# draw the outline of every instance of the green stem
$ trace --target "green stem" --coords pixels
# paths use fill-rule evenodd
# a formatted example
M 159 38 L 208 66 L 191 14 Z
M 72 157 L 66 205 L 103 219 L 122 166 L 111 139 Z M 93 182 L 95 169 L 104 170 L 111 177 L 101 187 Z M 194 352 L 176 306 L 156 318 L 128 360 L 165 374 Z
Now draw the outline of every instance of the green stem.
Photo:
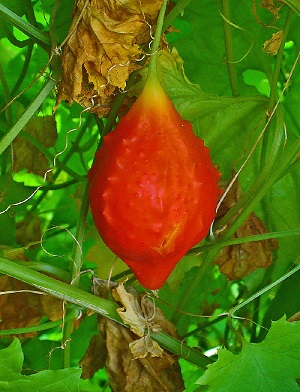
M 163 27 L 163 32 L 170 26 L 176 17 L 178 17 L 191 2 L 193 0 L 181 0 L 177 2 L 177 3 L 166 16 L 164 20 Z
M 260 297 L 264 294 L 269 291 L 276 286 L 300 270 L 300 265 L 298 265 L 298 266 L 291 270 L 287 273 L 278 279 L 274 282 L 268 285 L 260 290 L 256 292 L 247 299 L 241 303 L 237 305 L 230 310 L 229 315 L 233 318 L 238 311 L 245 306 L 250 303 L 254 300 Z
M 47 330 L 62 326 L 64 322 L 68 321 L 71 315 L 67 315 L 62 319 L 53 322 L 49 322 L 41 324 L 40 325 L 21 328 L 15 328 L 7 330 L 0 330 L 0 336 L 8 335 L 12 335 L 29 333 L 38 332 Z
M 239 86 L 238 81 L 235 64 L 234 63 L 233 48 L 232 29 L 230 24 L 227 22 L 231 20 L 230 5 L 228 0 L 222 0 L 222 11 L 225 18 L 223 18 L 223 26 L 225 39 L 226 57 L 226 61 L 231 88 L 233 96 L 239 96 Z
M 220 219 L 214 227 L 217 228 L 224 226 L 240 213 L 244 209 L 249 207 L 250 204 L 252 209 L 257 201 L 254 202 L 253 203 L 253 199 L 257 200 L 257 196 L 263 187 L 266 193 L 269 190 L 265 187 L 267 178 L 274 170 L 274 165 L 278 160 L 278 154 L 282 144 L 282 139 L 284 135 L 283 130 L 280 125 L 283 121 L 280 122 L 277 117 L 279 112 L 276 112 L 275 119 L 271 122 L 277 121 L 279 124 L 276 123 L 275 130 L 272 140 L 272 144 L 269 151 L 268 159 L 265 160 L 265 165 L 264 165 L 260 174 L 253 186 L 245 193 L 241 197 L 222 219 Z M 266 126 L 269 126 L 268 122 L 272 121 L 271 117 L 268 121 Z M 287 164 L 287 162 L 283 160 L 284 164 Z
M 157 64 L 158 52 L 160 45 L 160 40 L 162 33 L 165 13 L 168 0 L 164 0 L 159 13 L 157 21 L 157 24 L 152 45 L 148 73 L 147 81 L 152 81 L 157 82 L 158 78 L 157 71 Z
M 21 130 L 23 131 L 20 131 L 20 136 L 21 136 L 39 150 L 50 162 L 54 162 L 54 156 L 50 153 L 48 149 L 43 146 L 40 142 L 31 136 L 25 131 Z M 76 180 L 80 182 L 84 180 L 85 176 L 78 175 L 78 174 L 57 159 L 55 159 L 55 165 L 66 172 L 67 173 Z
M 272 75 L 270 96 L 269 100 L 269 104 L 268 108 L 270 113 L 273 110 L 275 103 L 278 98 L 278 90 L 277 83 L 278 85 L 278 80 L 281 70 L 282 59 L 283 59 L 284 48 L 287 37 L 291 24 L 293 13 L 294 12 L 290 9 L 287 15 L 284 28 L 283 33 L 281 44 L 277 54 L 273 73 Z
M 50 17 L 49 30 L 51 45 L 51 51 L 53 51 L 56 49 L 57 45 L 57 38 L 55 26 L 55 22 L 61 3 L 62 0 L 55 0 L 55 1 L 52 7 L 52 11 Z
M 52 181 L 54 182 L 58 177 L 61 172 L 61 170 L 63 170 L 69 159 L 73 156 L 74 152 L 78 151 L 80 147 L 79 146 L 80 141 L 86 132 L 87 127 L 89 126 L 91 121 L 92 117 L 90 114 L 80 129 L 75 140 L 72 144 L 71 148 L 67 150 L 61 162 L 62 166 L 60 167 L 58 163 L 58 168 L 53 175 Z M 42 192 L 41 195 L 40 195 L 32 206 L 30 210 L 30 211 L 34 211 L 39 205 L 45 197 L 48 191 L 46 188 L 44 191 L 43 187 L 41 188 Z
M 31 24 L 17 15 L 9 9 L 4 6 L 5 5 L 0 4 L 0 17 L 12 24 L 20 30 L 31 38 L 43 48 L 48 51 L 50 44 L 50 40 L 48 36 L 44 33 L 43 33 Z
M 295 230 L 290 230 L 278 232 L 274 232 L 257 235 L 249 236 L 247 237 L 237 238 L 230 240 L 217 239 L 216 241 L 212 242 L 196 248 L 191 249 L 187 254 L 189 256 L 193 256 L 199 254 L 207 249 L 211 249 L 215 247 L 223 247 L 241 244 L 252 242 L 269 240 L 275 238 L 281 238 L 295 236 L 300 236 L 300 229 L 293 229 Z
M 11 92 L 11 97 L 13 97 L 17 92 L 19 88 L 22 84 L 25 78 L 30 62 L 33 50 L 33 45 L 29 45 L 27 50 L 21 72 L 20 73 L 18 79 L 15 84 Z
M 116 311 L 117 308 L 117 304 L 106 299 L 95 296 L 78 288 L 62 282 L 31 269 L 23 265 L 18 264 L 12 261 L 0 257 L 0 272 L 7 275 L 24 282 L 60 299 L 91 310 L 110 318 L 117 322 L 122 322 Z
M 82 263 L 82 246 L 84 238 L 85 226 L 89 205 L 88 192 L 89 186 L 88 182 L 87 182 L 82 203 L 74 241 L 73 245 L 72 260 L 70 268 L 71 274 L 71 281 L 73 287 L 78 287 L 80 282 L 80 271 Z M 67 321 L 64 326 L 63 341 L 65 345 L 63 356 L 63 362 L 64 368 L 69 368 L 70 366 L 71 335 L 73 327 L 73 321 L 79 315 L 77 310 L 74 306 L 69 312 L 74 316 Z
M 1 62 L 0 64 L 0 78 L 3 88 L 4 95 L 5 99 L 5 102 L 8 103 L 10 99 L 10 93 L 8 84 L 6 78 L 5 74 L 1 65 Z M 11 107 L 9 107 L 6 113 L 7 117 L 7 121 L 10 127 L 13 123 L 13 116 Z
M 16 123 L 7 133 L 0 141 L 0 155 L 5 151 L 27 123 L 49 94 L 56 85 L 56 81 L 50 78 L 48 81 L 33 101 L 27 108 L 26 110 Z
M 119 306 L 115 302 L 95 296 L 80 289 L 69 285 L 35 271 L 9 260 L 0 257 L 0 272 L 29 284 L 57 298 L 67 301 L 76 305 L 93 311 L 111 319 L 119 324 L 124 325 L 116 310 Z M 151 332 L 151 337 L 163 347 L 176 355 L 182 357 L 191 363 L 203 369 L 212 361 L 197 350 L 189 347 L 184 343 L 162 332 L 158 333 Z

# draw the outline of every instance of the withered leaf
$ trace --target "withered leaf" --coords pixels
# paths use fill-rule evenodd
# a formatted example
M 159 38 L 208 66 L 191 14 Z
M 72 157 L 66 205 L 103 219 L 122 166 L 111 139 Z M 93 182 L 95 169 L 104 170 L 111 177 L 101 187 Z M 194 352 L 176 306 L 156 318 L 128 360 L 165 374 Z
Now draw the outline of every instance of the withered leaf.
M 272 13 L 274 17 L 274 21 L 276 22 L 279 18 L 279 12 L 283 4 L 283 2 L 282 1 L 266 0 L 262 0 L 261 2 L 261 6 Z
M 163 0 L 125 0 L 121 1 L 101 0 L 79 0 L 75 8 L 73 23 L 70 29 L 70 36 L 65 46 L 62 61 L 62 75 L 57 98 L 57 105 L 64 99 L 71 103 L 74 101 L 85 107 L 89 107 L 93 111 L 106 116 L 112 103 L 112 95 L 116 88 L 124 89 L 130 73 L 139 67 L 137 62 L 143 55 L 142 46 L 150 41 L 150 26 L 154 23 Z
M 82 373 L 81 378 L 86 379 L 91 379 L 97 371 L 105 366 L 106 354 L 106 345 L 101 335 L 97 334 L 98 335 L 94 335 L 89 344 L 87 351 L 82 359 L 79 364 L 82 368 Z
M 161 357 L 163 353 L 163 349 L 154 341 L 148 336 L 150 335 L 147 335 L 140 338 L 129 343 L 129 347 L 133 357 L 133 359 L 144 358 L 148 356 L 149 355 L 152 357 Z
M 215 262 L 219 267 L 221 272 L 230 280 L 240 279 L 246 276 L 256 269 L 259 268 L 268 268 L 272 263 L 272 252 L 277 246 L 277 241 L 273 239 L 268 240 L 252 242 L 229 246 L 223 248 L 215 260 Z M 244 223 L 237 231 L 234 237 L 238 238 L 267 233 L 267 231 L 262 221 L 252 212 Z
M 44 176 L 45 172 L 49 169 L 49 163 L 44 154 L 23 137 L 19 134 L 13 142 L 13 171 L 16 172 L 26 168 L 29 173 L 33 173 L 37 175 Z M 55 144 L 57 137 L 56 124 L 54 116 L 35 116 L 25 125 L 24 129 L 29 135 L 40 143 L 46 148 L 50 148 Z
M 146 321 L 142 313 L 140 306 L 136 297 L 130 293 L 126 291 L 126 290 L 123 284 L 121 284 L 115 289 L 113 289 L 113 295 L 116 301 L 122 303 L 125 307 L 117 309 L 117 311 L 124 323 L 129 325 L 132 332 L 141 337 L 144 336 L 145 329 L 146 325 Z
M 99 331 L 106 343 L 106 350 L 107 354 L 105 367 L 110 383 L 112 391 L 129 392 L 138 392 L 142 391 L 157 392 L 166 391 L 173 392 L 179 392 L 184 390 L 184 386 L 177 358 L 162 350 L 156 343 L 152 341 L 147 331 L 140 338 L 130 330 L 103 316 L 99 316 L 98 321 L 98 327 Z M 163 321 L 163 314 L 153 303 L 147 296 L 141 296 L 134 290 L 127 288 L 127 290 L 123 287 L 121 290 L 121 297 L 125 297 L 124 291 L 130 291 L 130 295 L 126 300 L 130 299 L 134 304 L 134 308 L 138 311 L 140 318 L 141 314 L 149 324 L 155 325 L 160 324 L 160 329 L 167 333 L 172 332 L 172 336 L 177 336 L 175 327 L 167 320 Z M 99 355 L 103 357 L 103 348 L 101 352 L 93 351 L 95 360 Z M 101 285 L 101 292 L 105 297 L 107 294 L 103 293 L 104 287 L 107 287 L 107 282 Z M 148 298 L 142 306 L 141 302 L 143 298 Z M 136 297 L 133 301 L 131 296 Z
M 220 272 L 224 274 L 230 280 L 240 279 L 248 275 L 257 268 L 266 268 L 270 266 L 272 262 L 272 252 L 277 246 L 277 239 L 271 239 L 263 241 L 258 241 L 229 246 L 222 249 L 214 262 L 219 266 Z M 243 224 L 237 231 L 234 236 L 234 238 L 239 238 L 267 233 L 264 223 L 252 212 Z M 218 217 L 224 215 L 234 204 L 238 200 L 241 195 L 241 190 L 237 180 L 227 194 L 218 213 Z M 223 185 L 224 189 L 226 187 L 224 183 Z
M 283 35 L 283 31 L 281 30 L 272 35 L 271 39 L 267 40 L 264 44 L 263 47 L 263 51 L 270 55 L 276 55 L 278 51 L 281 44 Z
M 51 321 L 55 321 L 63 317 L 63 312 L 62 301 L 48 295 L 41 294 L 41 295 L 29 292 L 24 292 L 24 290 L 33 290 L 32 286 L 10 277 L 6 276 L 0 276 L 0 292 L 2 293 L 0 296 L 0 330 L 9 329 L 21 328 L 38 325 L 44 316 L 48 317 Z M 19 338 L 34 337 L 36 333 L 28 333 L 17 335 Z M 5 291 L 22 291 L 20 292 L 5 294 Z

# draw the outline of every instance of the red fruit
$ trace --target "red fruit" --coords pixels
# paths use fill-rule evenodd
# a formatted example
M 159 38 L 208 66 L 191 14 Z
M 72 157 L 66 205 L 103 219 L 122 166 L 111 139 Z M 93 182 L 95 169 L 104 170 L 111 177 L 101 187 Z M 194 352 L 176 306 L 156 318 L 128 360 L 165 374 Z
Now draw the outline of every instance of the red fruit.
M 89 173 L 90 185 L 89 199 L 95 224 L 102 238 L 109 248 L 131 268 L 137 279 L 145 288 L 157 289 L 162 286 L 177 263 L 188 251 L 205 237 L 215 216 L 216 205 L 220 190 L 218 186 L 219 173 L 212 164 L 208 149 L 201 140 L 194 135 L 191 124 L 181 118 L 169 98 L 157 82 L 147 82 L 143 91 L 126 116 L 122 118 L 114 131 L 105 136 L 102 147 L 97 151 L 94 164 Z

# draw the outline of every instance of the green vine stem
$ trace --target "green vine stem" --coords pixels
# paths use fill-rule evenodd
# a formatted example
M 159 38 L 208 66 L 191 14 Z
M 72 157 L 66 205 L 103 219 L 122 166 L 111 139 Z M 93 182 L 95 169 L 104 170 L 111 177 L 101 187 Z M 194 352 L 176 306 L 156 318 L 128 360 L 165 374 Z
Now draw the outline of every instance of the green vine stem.
M 58 167 L 54 174 L 53 173 L 52 182 L 55 182 L 61 172 L 61 170 L 65 170 L 66 165 L 70 158 L 73 156 L 74 152 L 77 152 L 80 148 L 79 144 L 86 131 L 87 127 L 91 124 L 92 116 L 93 115 L 89 115 L 84 123 L 79 130 L 79 131 L 75 139 L 70 148 L 66 152 L 63 157 L 61 163 L 58 159 L 56 162 Z M 42 192 L 39 196 L 35 201 L 30 210 L 31 211 L 32 211 L 36 210 L 39 205 L 45 197 L 48 191 L 48 190 L 43 187 L 41 188 Z
M 21 136 L 39 150 L 50 162 L 54 162 L 54 157 L 48 149 L 43 146 L 44 145 L 30 135 L 26 131 L 22 130 L 20 132 L 20 136 Z M 83 181 L 85 178 L 85 176 L 78 175 L 78 174 L 68 167 L 58 159 L 55 159 L 55 162 L 56 166 L 63 170 L 71 176 L 71 177 L 79 182 Z
M 163 32 L 170 26 L 174 19 L 178 17 L 184 10 L 192 1 L 193 0 L 181 0 L 177 2 L 177 3 L 170 11 L 166 16 L 164 20 L 163 26 L 162 31 L 163 29 Z
M 114 302 L 94 295 L 86 292 L 78 288 L 49 277 L 20 264 L 0 257 L 0 272 L 29 284 L 51 295 L 60 299 L 71 303 L 77 306 L 88 309 L 107 317 L 120 324 L 124 325 L 117 312 L 118 305 Z M 151 337 L 163 347 L 176 355 L 182 357 L 190 363 L 203 369 L 205 369 L 208 364 L 214 362 L 197 350 L 189 347 L 184 343 L 162 332 L 158 333 L 151 332 Z
M 50 45 L 50 41 L 49 37 L 31 24 L 17 15 L 9 9 L 4 6 L 5 5 L 0 4 L 0 17 L 12 24 L 20 30 L 31 38 L 43 48 L 48 51 Z
M 21 328 L 17 328 L 6 330 L 0 330 L 0 336 L 11 335 L 23 334 L 30 333 L 38 332 L 47 330 L 58 327 L 61 327 L 62 324 L 70 319 L 72 315 L 70 314 L 68 315 L 67 315 L 62 319 L 56 321 L 44 323 L 36 326 L 33 326 Z
M 82 246 L 84 238 L 85 229 L 85 225 L 89 207 L 89 202 L 88 195 L 89 185 L 87 181 L 85 188 L 84 196 L 83 197 L 76 231 L 74 243 L 73 244 L 72 259 L 70 267 L 71 275 L 71 284 L 75 287 L 79 287 L 80 279 L 80 271 L 82 263 Z M 78 317 L 78 310 L 73 306 L 69 311 L 73 316 L 66 322 L 64 326 L 63 341 L 64 345 L 63 360 L 63 364 L 64 368 L 70 368 L 70 357 L 71 339 L 70 339 L 73 327 L 73 323 L 74 319 Z
M 151 49 L 151 54 L 149 63 L 147 81 L 146 83 L 150 83 L 153 82 L 157 83 L 158 79 L 157 70 L 157 63 L 158 53 L 160 45 L 160 41 L 163 29 L 164 18 L 166 10 L 168 0 L 164 0 L 163 2 L 158 16 L 156 29 L 155 31 L 154 38 Z
M 223 25 L 225 41 L 226 55 L 226 61 L 231 88 L 233 96 L 239 96 L 239 86 L 238 81 L 235 64 L 234 63 L 233 49 L 232 30 L 232 26 L 227 22 L 231 20 L 230 4 L 229 0 L 222 0 L 222 11 L 225 18 L 223 18 Z
M 37 96 L 27 108 L 23 114 L 15 124 L 11 128 L 7 133 L 0 141 L 0 156 L 12 142 L 21 131 L 41 105 L 42 103 L 56 85 L 56 81 L 52 79 L 49 79 Z
M 273 73 L 272 75 L 270 96 L 269 100 L 269 104 L 268 108 L 270 113 L 273 109 L 275 104 L 275 102 L 278 97 L 278 87 L 277 89 L 278 80 L 281 70 L 282 59 L 283 59 L 284 48 L 288 33 L 290 29 L 292 18 L 294 14 L 291 9 L 288 12 L 285 23 L 282 36 L 282 40 L 277 54 Z

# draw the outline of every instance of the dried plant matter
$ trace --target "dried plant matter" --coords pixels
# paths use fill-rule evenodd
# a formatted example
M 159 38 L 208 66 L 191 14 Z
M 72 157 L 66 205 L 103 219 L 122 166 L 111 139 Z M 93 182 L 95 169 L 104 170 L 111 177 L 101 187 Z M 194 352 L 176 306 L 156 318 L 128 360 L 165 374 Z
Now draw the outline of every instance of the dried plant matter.
M 142 46 L 148 43 L 151 39 L 150 30 L 155 21 L 163 0 L 126 0 L 122 1 L 100 0 L 79 0 L 76 7 L 68 41 L 65 46 L 62 61 L 62 75 L 57 98 L 57 105 L 64 99 L 71 103 L 74 101 L 85 107 L 95 106 L 92 110 L 102 115 L 106 115 L 111 105 L 111 97 L 117 87 L 124 90 L 129 74 L 138 67 L 138 60 L 142 58 L 143 54 Z
M 179 392 L 184 390 L 180 369 L 176 358 L 163 350 L 159 345 L 150 338 L 149 332 L 150 328 L 155 331 L 162 330 L 172 336 L 177 336 L 174 325 L 165 319 L 162 312 L 157 308 L 149 297 L 140 295 L 132 288 L 125 289 L 123 285 L 114 286 L 113 295 L 123 305 L 118 311 L 124 322 L 130 326 L 130 330 L 105 317 L 99 316 L 98 327 L 100 334 L 105 342 L 105 347 L 92 341 L 89 349 L 81 362 L 84 374 L 91 376 L 89 369 L 97 370 L 92 365 L 100 357 L 105 360 L 105 367 L 110 381 L 110 385 L 113 391 L 128 392 L 149 391 L 153 392 L 170 391 Z M 101 291 L 103 295 L 103 281 L 98 281 L 102 286 Z M 94 355 L 94 362 L 90 357 Z M 100 352 L 96 349 L 101 346 Z M 99 285 L 97 291 L 99 295 Z
M 230 280 L 240 279 L 248 275 L 257 268 L 266 268 L 271 265 L 273 256 L 272 253 L 277 246 L 277 239 L 269 239 L 269 240 L 244 243 L 225 247 L 223 248 L 215 260 L 215 262 L 219 267 L 221 272 Z M 239 238 L 267 233 L 265 226 L 261 219 L 258 218 L 254 212 L 252 212 L 242 225 L 236 232 L 234 236 L 235 238 Z M 224 215 L 233 204 L 239 199 L 241 192 L 238 182 L 235 182 L 233 186 L 226 196 L 219 212 L 219 216 Z

